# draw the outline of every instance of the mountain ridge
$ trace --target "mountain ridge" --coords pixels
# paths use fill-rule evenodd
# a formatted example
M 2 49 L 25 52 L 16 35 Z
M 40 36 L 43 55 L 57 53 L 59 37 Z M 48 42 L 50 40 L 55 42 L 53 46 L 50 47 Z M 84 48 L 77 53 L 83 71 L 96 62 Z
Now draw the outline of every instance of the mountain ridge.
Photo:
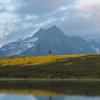
M 69 37 L 62 32 L 62 30 L 61 30 L 57 27 L 55 26 L 53 26 L 47 29 L 40 28 L 40 30 L 39 30 L 31 37 L 29 37 L 24 40 L 22 40 L 10 43 L 6 45 L 5 45 L 1 48 L 0 49 L 0 57 L 4 57 L 17 56 L 35 56 L 44 55 L 48 55 L 48 51 L 51 50 L 54 55 L 71 54 L 83 54 L 96 53 L 98 52 L 99 54 L 100 48 L 100 42 L 96 43 L 98 42 L 92 40 L 88 41 L 87 41 L 84 39 L 78 36 L 71 36 Z

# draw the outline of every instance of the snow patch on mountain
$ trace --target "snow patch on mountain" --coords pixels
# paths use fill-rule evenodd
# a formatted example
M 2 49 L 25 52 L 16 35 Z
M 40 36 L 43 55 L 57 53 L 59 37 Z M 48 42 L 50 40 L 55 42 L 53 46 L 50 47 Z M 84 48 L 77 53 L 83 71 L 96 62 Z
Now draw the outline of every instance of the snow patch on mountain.
M 48 29 L 42 29 L 42 28 L 38 31 L 31 37 L 29 37 L 24 40 L 19 40 L 15 42 L 10 43 L 6 45 L 2 46 L 2 48 L 0 48 L 0 57 L 17 56 L 31 56 L 36 55 L 34 56 L 40 55 L 38 56 L 43 55 L 48 55 L 48 51 L 51 50 L 52 50 L 53 54 L 57 55 L 64 54 L 84 54 L 95 53 L 99 53 L 100 51 L 100 40 L 88 39 L 84 39 L 78 36 L 70 36 L 70 37 L 65 35 L 60 29 L 55 26 L 52 27 Z
M 95 51 L 96 53 L 100 53 L 100 49 L 96 47 L 93 45 L 92 46 L 92 47 Z

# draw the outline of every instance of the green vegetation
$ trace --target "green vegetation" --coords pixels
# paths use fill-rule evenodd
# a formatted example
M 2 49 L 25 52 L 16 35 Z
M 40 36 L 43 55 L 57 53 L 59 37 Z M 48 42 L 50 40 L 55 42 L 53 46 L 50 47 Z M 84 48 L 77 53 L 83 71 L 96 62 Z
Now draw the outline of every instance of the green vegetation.
M 64 55 L 54 56 L 50 55 L 48 56 L 29 57 L 13 58 L 4 58 L 0 59 L 0 92 L 6 93 L 23 94 L 46 95 L 49 95 L 47 96 L 54 95 L 84 95 L 93 96 L 100 95 L 100 55 Z
M 45 79 L 59 79 L 57 78 L 64 79 L 74 79 L 89 78 L 87 79 L 93 78 L 91 79 L 96 78 L 96 79 L 100 78 L 100 55 L 63 55 L 61 56 L 47 56 L 31 57 L 13 58 L 6 58 L 0 59 L 0 78 L 26 78 Z
M 48 53 L 50 55 L 52 55 L 53 52 L 51 51 L 53 50 L 49 50 Z

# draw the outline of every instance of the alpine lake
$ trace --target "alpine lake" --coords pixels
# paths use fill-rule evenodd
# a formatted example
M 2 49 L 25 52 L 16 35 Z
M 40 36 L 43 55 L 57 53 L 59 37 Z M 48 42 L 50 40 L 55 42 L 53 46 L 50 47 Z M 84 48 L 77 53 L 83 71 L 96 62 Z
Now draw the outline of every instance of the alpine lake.
M 19 80 L 15 79 L 9 80 L 2 79 L 1 81 L 0 79 L 0 100 L 100 100 L 100 80 L 98 79 L 73 79 L 59 80 L 61 79 L 50 80 L 42 79 L 44 80 L 34 79 L 22 79 L 24 80 L 18 79 Z

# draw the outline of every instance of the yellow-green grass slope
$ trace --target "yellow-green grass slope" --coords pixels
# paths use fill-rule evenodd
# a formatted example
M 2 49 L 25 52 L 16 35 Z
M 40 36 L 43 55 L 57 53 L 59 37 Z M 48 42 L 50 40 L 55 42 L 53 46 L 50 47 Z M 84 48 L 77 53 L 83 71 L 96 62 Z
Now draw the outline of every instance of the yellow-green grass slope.
M 43 79 L 56 79 L 54 78 L 60 79 L 79 78 L 77 79 L 84 78 L 98 78 L 96 79 L 100 78 L 100 55 L 86 55 L 82 54 L 84 55 L 68 55 L 50 56 L 44 56 L 30 57 L 12 58 L 1 58 L 0 61 L 0 78 L 31 78 L 36 79 L 34 78 Z

